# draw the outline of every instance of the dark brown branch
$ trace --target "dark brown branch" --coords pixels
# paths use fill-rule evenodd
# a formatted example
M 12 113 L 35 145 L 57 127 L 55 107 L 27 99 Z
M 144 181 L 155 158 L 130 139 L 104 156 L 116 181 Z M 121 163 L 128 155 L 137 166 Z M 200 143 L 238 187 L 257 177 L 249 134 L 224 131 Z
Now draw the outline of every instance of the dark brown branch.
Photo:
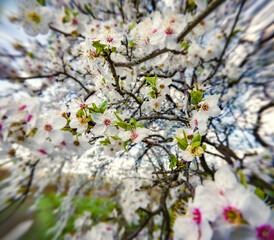
M 200 161 L 203 168 L 205 172 L 209 173 L 214 181 L 214 171 L 210 169 L 205 159 L 204 155 L 203 154 L 200 158 Z
M 110 55 L 106 54 L 105 56 L 107 61 L 108 61 L 110 68 L 110 69 L 115 80 L 116 90 L 117 92 L 121 93 L 121 90 L 119 82 L 119 78 L 116 72 L 116 70 L 114 66 L 114 63 L 110 57 Z
M 255 128 L 253 129 L 253 133 L 256 139 L 262 146 L 266 147 L 270 147 L 272 145 L 270 145 L 263 140 L 259 134 L 260 125 L 262 114 L 265 111 L 270 108 L 273 108 L 274 106 L 274 102 L 269 102 L 268 104 L 260 108 L 260 110 L 258 112 L 256 124 Z
M 216 73 L 221 65 L 222 64 L 224 55 L 228 47 L 233 35 L 234 31 L 235 28 L 239 19 L 239 17 L 243 8 L 244 4 L 245 4 L 246 0 L 242 0 L 241 5 L 238 12 L 233 24 L 232 28 L 228 37 L 226 41 L 226 43 L 224 47 L 220 57 L 216 66 L 212 72 L 210 74 L 204 81 L 206 81 L 212 78 Z
M 0 211 L 1 214 L 8 209 L 15 203 L 19 200 L 20 200 L 19 204 L 15 207 L 9 215 L 3 220 L 5 221 L 14 215 L 14 214 L 23 204 L 26 200 L 29 194 L 32 184 L 36 167 L 39 162 L 39 160 L 32 164 L 31 167 L 31 172 L 28 178 L 29 178 L 29 180 L 27 184 L 26 188 L 22 195 L 17 199 L 12 202 L 9 206 Z
M 158 115 L 154 115 L 156 116 L 142 116 L 135 119 L 136 121 L 145 120 L 152 120 L 163 119 L 171 121 L 179 121 L 184 123 L 188 123 L 189 122 L 185 119 L 177 116 L 176 117 L 170 116 Z
M 160 213 L 162 209 L 160 208 L 162 207 L 159 208 L 153 212 L 146 211 L 147 214 L 148 212 L 148 215 L 144 222 L 140 225 L 140 226 L 131 236 L 126 239 L 127 240 L 131 240 L 138 236 L 138 235 L 144 228 L 149 222 L 152 217 Z
M 223 0 L 216 0 L 212 2 L 205 11 L 198 15 L 192 22 L 188 23 L 185 29 L 181 32 L 177 38 L 177 42 L 178 42 L 182 41 L 187 34 L 197 25 L 213 11 L 223 2 L 225 1 Z
M 82 34 L 77 34 L 77 36 L 72 35 L 74 34 L 64 32 L 64 31 L 58 29 L 49 24 L 50 25 L 48 25 L 50 29 L 54 31 L 62 34 L 66 37 L 79 37 L 85 39 L 85 36 L 81 35 Z
M 114 66 L 119 67 L 131 67 L 135 65 L 137 65 L 154 58 L 164 53 L 168 52 L 172 52 L 174 54 L 185 54 L 187 53 L 183 50 L 184 51 L 178 51 L 165 48 L 163 49 L 158 49 L 154 51 L 146 56 L 140 59 L 138 59 L 133 62 L 116 62 L 115 61 Z
M 166 147 L 162 145 L 157 142 L 147 141 L 149 140 L 144 140 L 142 141 L 148 144 L 148 145 L 161 147 L 170 157 L 171 153 Z

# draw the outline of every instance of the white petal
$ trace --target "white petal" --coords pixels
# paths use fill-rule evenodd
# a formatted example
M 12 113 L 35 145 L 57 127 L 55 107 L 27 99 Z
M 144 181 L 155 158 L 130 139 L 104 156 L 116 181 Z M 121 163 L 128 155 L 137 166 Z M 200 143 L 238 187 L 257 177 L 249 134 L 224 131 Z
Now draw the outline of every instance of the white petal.
M 222 166 L 215 174 L 215 181 L 217 186 L 221 189 L 226 189 L 233 188 L 237 182 L 235 175 L 232 172 L 228 166 Z

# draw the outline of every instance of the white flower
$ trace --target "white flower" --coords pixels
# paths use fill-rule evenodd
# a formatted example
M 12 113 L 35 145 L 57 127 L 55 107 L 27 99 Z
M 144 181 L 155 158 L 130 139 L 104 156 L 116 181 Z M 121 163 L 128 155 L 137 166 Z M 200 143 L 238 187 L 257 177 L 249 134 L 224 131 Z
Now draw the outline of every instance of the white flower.
M 195 147 L 194 147 L 190 145 L 188 145 L 188 146 L 185 151 L 184 151 L 181 153 L 184 160 L 187 161 L 192 161 L 195 157 L 196 156 L 201 157 L 201 156 L 204 152 L 203 148 L 199 146 Z
M 202 112 L 200 111 L 193 111 L 193 114 L 191 120 L 191 126 L 194 128 L 198 128 L 199 132 L 201 136 L 205 135 L 207 132 L 207 124 L 208 116 Z
M 69 113 L 70 111 L 71 115 L 75 115 L 79 110 L 84 108 L 87 107 L 91 106 L 92 102 L 91 98 L 90 98 L 85 101 L 83 101 L 83 100 L 79 98 L 80 99 L 73 99 L 69 105 Z
M 206 97 L 205 97 L 204 101 L 203 101 L 199 104 L 200 108 L 200 110 L 199 111 L 204 113 L 206 116 L 211 117 L 217 117 L 220 113 L 221 111 L 217 104 L 218 104 L 219 98 L 219 96 L 217 95 L 211 95 Z
M 51 116 L 49 113 L 49 117 L 46 119 L 41 119 L 37 120 L 37 124 L 38 130 L 34 137 L 35 140 L 41 143 L 42 142 L 46 140 L 49 137 L 53 143 L 58 144 L 62 141 L 63 137 L 62 133 L 60 129 L 64 127 L 67 123 L 67 120 L 61 116 L 55 115 Z
M 149 101 L 145 101 L 142 106 L 142 109 L 146 110 L 144 111 L 149 111 L 153 110 L 158 112 L 161 111 L 164 101 L 165 103 L 165 98 L 164 96 L 160 96 L 157 98 L 149 98 Z
M 97 136 L 106 134 L 108 136 L 114 136 L 116 133 L 116 128 L 113 126 L 113 122 L 117 120 L 116 119 L 114 112 L 110 110 L 108 110 L 103 113 L 104 114 L 99 113 L 95 113 L 91 114 L 91 116 L 92 120 L 97 124 L 91 130 L 92 133 Z
M 117 48 L 121 46 L 121 41 L 123 40 L 123 36 L 117 32 L 113 29 L 112 29 L 108 26 L 104 26 L 101 30 L 99 35 L 97 36 L 97 40 L 101 40 L 100 41 L 101 44 L 105 44 L 110 47 L 115 47 Z
M 133 141 L 131 142 L 138 143 L 142 141 L 142 140 L 150 134 L 150 130 L 145 128 L 137 128 L 137 129 L 130 131 L 121 132 L 119 135 L 120 138 L 124 141 L 126 141 L 130 139 Z
M 213 233 L 208 221 L 204 215 L 199 208 L 192 206 L 191 206 L 186 214 L 186 216 L 179 216 L 177 217 L 173 227 L 174 235 L 174 240 L 192 240 L 196 239 L 205 240 L 210 240 L 212 236 L 212 232 Z
M 53 147 L 52 143 L 44 141 L 43 143 L 34 147 L 35 149 L 35 151 L 33 153 L 34 156 L 38 158 L 45 158 L 49 156 L 53 151 L 54 150 Z
M 164 95 L 169 94 L 169 86 L 172 82 L 172 79 L 168 78 L 164 79 L 157 79 L 156 83 L 156 87 L 158 91 L 161 96 L 166 96 Z
M 85 115 L 81 116 L 81 117 L 76 114 L 74 115 L 76 116 L 72 116 L 71 119 L 70 123 L 69 124 L 71 128 L 76 128 L 78 133 L 83 133 L 87 130 L 88 126 L 88 124 L 89 120 L 87 115 Z
M 179 138 L 182 139 L 184 139 L 184 132 L 185 132 L 187 139 L 187 140 L 191 140 L 193 138 L 194 134 L 194 128 L 180 128 L 176 129 L 176 131 L 175 136 L 173 139 L 173 142 L 170 144 L 173 145 L 177 144 L 178 141 L 177 140 L 175 137 Z
M 92 240 L 90 239 L 97 240 L 113 240 L 117 234 L 117 225 L 113 225 L 105 223 L 102 222 L 92 227 L 90 231 L 86 232 L 87 233 L 83 236 L 83 240 Z
M 39 34 L 39 33 L 43 34 L 47 34 L 49 29 L 48 25 L 51 20 L 52 13 L 50 8 L 40 6 L 36 0 L 24 0 L 20 6 L 21 16 L 23 22 L 23 26 L 25 33 L 31 36 L 35 36 Z

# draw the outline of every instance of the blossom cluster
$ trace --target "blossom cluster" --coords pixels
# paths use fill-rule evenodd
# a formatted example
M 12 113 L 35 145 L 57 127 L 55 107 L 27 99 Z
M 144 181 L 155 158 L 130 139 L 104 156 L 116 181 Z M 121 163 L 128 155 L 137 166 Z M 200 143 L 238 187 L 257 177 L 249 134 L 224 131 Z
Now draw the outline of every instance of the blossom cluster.
M 186 206 L 186 211 L 185 215 L 177 217 L 173 227 L 174 235 L 174 239 L 178 240 L 182 239 L 186 240 L 197 239 L 241 239 L 245 240 L 258 239 L 260 240 L 273 239 L 274 235 L 273 215 L 273 211 L 266 205 L 264 201 L 257 196 L 254 187 L 245 185 L 238 183 L 237 179 L 228 166 L 223 166 L 215 174 L 215 181 L 207 180 L 201 185 L 197 186 L 195 190 L 195 197 L 189 200 Z
M 12 64 L 7 59 L 0 62 L 0 77 L 19 87 L 14 93 L 0 99 L 0 148 L 1 164 L 9 166 L 11 174 L 0 183 L 0 210 L 8 208 L 9 204 L 31 195 L 31 185 L 37 185 L 35 196 L 39 196 L 48 184 L 57 183 L 58 194 L 67 193 L 56 213 L 60 217 L 51 230 L 57 239 L 63 234 L 64 239 L 122 239 L 129 235 L 128 228 L 134 228 L 137 239 L 169 237 L 172 228 L 173 239 L 251 239 L 268 240 L 273 238 L 273 215 L 267 205 L 256 195 L 260 190 L 239 183 L 229 167 L 221 167 L 220 158 L 235 168 L 245 168 L 243 161 L 250 153 L 237 156 L 235 149 L 230 149 L 231 143 L 225 136 L 235 134 L 231 120 L 222 121 L 235 106 L 230 103 L 236 95 L 245 90 L 233 87 L 242 80 L 246 84 L 253 78 L 243 77 L 246 70 L 243 65 L 229 62 L 226 58 L 226 50 L 233 52 L 232 44 L 240 30 L 235 28 L 244 3 L 199 0 L 191 1 L 173 1 L 177 9 L 168 8 L 163 1 L 151 1 L 157 6 L 150 6 L 147 1 L 99 1 L 93 1 L 23 0 L 19 2 L 19 14 L 9 18 L 12 22 L 20 26 L 29 37 L 40 36 L 30 45 L 16 41 L 12 45 L 19 55 L 12 58 Z M 108 181 L 120 191 L 113 201 L 119 206 L 109 215 L 110 221 L 97 223 L 91 213 L 86 211 L 74 221 L 74 228 L 68 234 L 64 229 L 74 212 L 77 195 L 93 194 L 102 181 Z M 173 225 L 170 221 L 170 212 L 182 197 L 186 211 L 177 217 Z M 67 175 L 84 165 L 84 172 L 67 180 Z M 257 124 L 261 119 L 260 115 L 255 122 L 254 136 L 257 130 Z M 266 183 L 271 182 L 267 176 L 261 176 Z M 264 172 L 254 169 L 247 174 Z M 221 23 L 219 15 L 228 17 Z M 259 136 L 263 146 L 268 146 Z M 219 13 L 213 14 L 219 5 Z M 218 135 L 218 130 L 224 128 L 223 132 Z M 207 154 L 212 154 L 213 158 L 207 158 Z M 143 222 L 150 225 L 147 229 Z M 260 162 L 263 156 L 258 156 Z

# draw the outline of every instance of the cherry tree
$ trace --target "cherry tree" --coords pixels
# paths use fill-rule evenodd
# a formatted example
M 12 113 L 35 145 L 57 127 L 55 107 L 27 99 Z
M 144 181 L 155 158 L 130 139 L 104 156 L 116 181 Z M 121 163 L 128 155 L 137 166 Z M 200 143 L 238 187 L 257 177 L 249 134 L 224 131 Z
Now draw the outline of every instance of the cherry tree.
M 272 184 L 273 130 L 270 122 L 273 115 L 273 60 L 273 18 L 271 14 L 274 5 L 272 1 L 233 0 L 188 0 L 184 1 L 136 0 L 99 1 L 93 0 L 18 0 L 16 13 L 9 14 L 9 21 L 17 27 L 22 39 L 15 38 L 6 46 L 1 47 L 0 59 L 1 79 L 4 87 L 0 99 L 0 139 L 1 167 L 0 198 L 1 224 L 6 224 L 30 198 L 33 202 L 30 209 L 35 212 L 45 211 L 41 204 L 48 200 L 53 206 L 50 217 L 54 223 L 40 236 L 46 239 L 166 239 L 186 240 L 205 239 L 252 239 L 269 240 L 274 238 L 274 227 L 273 214 L 270 207 L 274 198 Z

